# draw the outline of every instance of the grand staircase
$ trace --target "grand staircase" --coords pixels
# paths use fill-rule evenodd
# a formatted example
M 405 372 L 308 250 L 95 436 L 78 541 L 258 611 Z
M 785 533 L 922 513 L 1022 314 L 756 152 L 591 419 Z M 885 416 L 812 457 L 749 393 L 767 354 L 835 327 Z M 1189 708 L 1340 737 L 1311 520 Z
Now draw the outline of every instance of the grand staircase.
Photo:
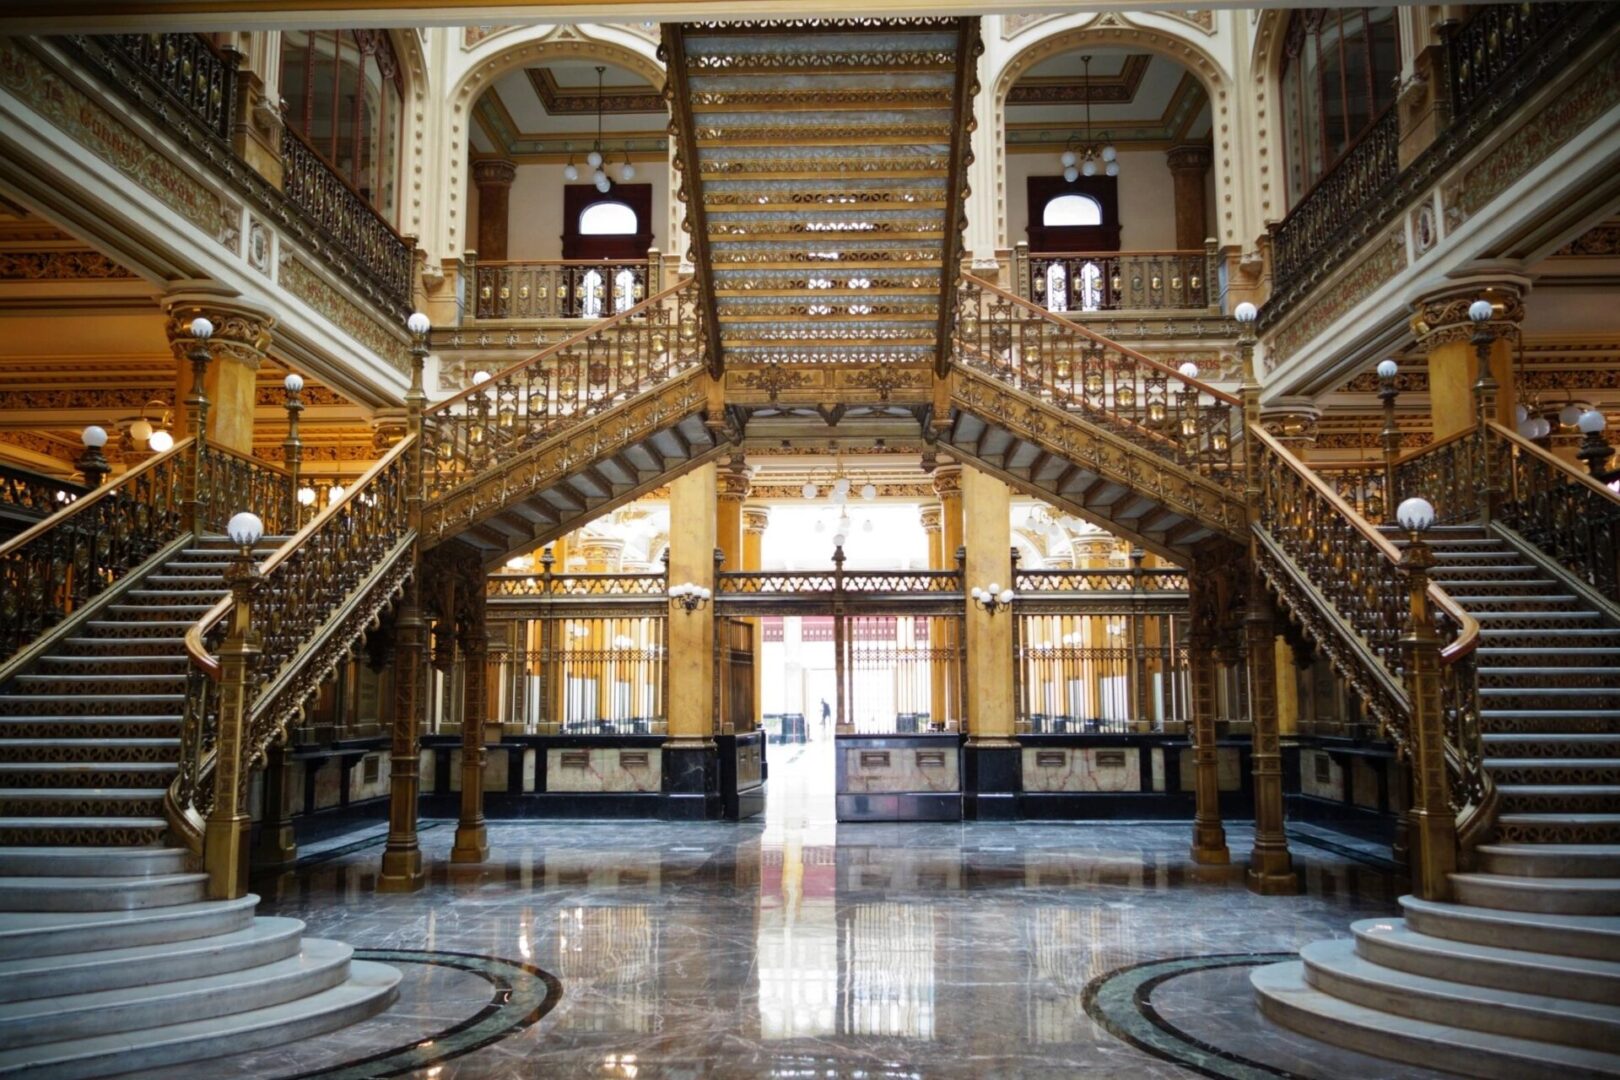
M 1454 526 L 1430 533 L 1437 563 L 1432 576 L 1481 625 L 1478 676 L 1484 765 L 1495 783 L 1500 805 L 1493 840 L 1475 848 L 1475 866 L 1451 875 L 1452 902 L 1402 897 L 1403 918 L 1363 920 L 1351 926 L 1352 936 L 1309 944 L 1298 961 L 1261 968 L 1252 977 L 1264 1011 L 1295 1029 L 1339 1045 L 1482 1077 L 1620 1077 L 1620 626 L 1518 550 L 1477 526 Z
M 163 799 L 178 771 L 187 674 L 186 631 L 227 593 L 223 578 L 231 548 L 225 538 L 205 538 L 133 580 L 129 589 L 10 683 L 0 702 L 0 959 L 0 1075 L 94 1076 L 160 1066 L 269 1045 L 329 1031 L 372 1015 L 391 1003 L 400 974 L 387 966 L 352 960 L 348 945 L 304 937 L 298 920 L 254 917 L 257 896 L 216 902 L 206 899 L 207 874 L 189 870 L 186 850 L 167 846 Z M 255 555 L 268 557 L 285 538 L 265 537 Z

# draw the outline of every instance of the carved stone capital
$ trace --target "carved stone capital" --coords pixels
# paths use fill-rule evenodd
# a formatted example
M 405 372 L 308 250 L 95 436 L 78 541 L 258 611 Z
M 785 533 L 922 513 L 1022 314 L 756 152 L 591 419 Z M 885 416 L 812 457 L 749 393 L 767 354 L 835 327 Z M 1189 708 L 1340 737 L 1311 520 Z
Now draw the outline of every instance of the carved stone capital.
M 232 359 L 255 370 L 268 353 L 276 320 L 274 314 L 237 300 L 235 294 L 207 283 L 175 290 L 166 295 L 163 302 L 166 316 L 166 333 L 176 359 L 185 360 L 195 344 L 189 327 L 198 316 L 206 318 L 214 325 L 213 333 L 206 346 L 214 359 Z
M 934 470 L 932 476 L 935 493 L 940 499 L 953 498 L 961 498 L 961 481 L 962 467 L 958 464 L 940 464 Z
M 751 479 L 742 454 L 732 454 L 726 464 L 718 470 L 717 498 L 722 501 L 741 502 L 747 498 L 751 489 Z
M 472 162 L 472 174 L 475 185 L 480 188 L 499 186 L 510 187 L 515 180 L 516 166 L 513 161 L 501 159 L 488 159 Z
M 371 421 L 374 448 L 379 452 L 383 452 L 395 445 L 404 437 L 408 430 L 406 410 L 402 408 L 388 408 L 377 410 Z
M 1167 164 L 1172 173 L 1180 171 L 1196 172 L 1200 177 L 1210 168 L 1213 162 L 1212 147 L 1199 145 L 1185 145 L 1172 148 L 1166 154 Z
M 1410 325 L 1415 339 L 1426 349 L 1450 343 L 1470 341 L 1476 329 L 1468 316 L 1468 307 L 1480 298 L 1491 300 L 1496 314 L 1487 325 L 1493 336 L 1515 336 L 1524 316 L 1524 284 L 1511 280 L 1475 281 L 1438 290 L 1414 301 Z
M 1264 430 L 1296 453 L 1315 444 L 1322 410 L 1314 405 L 1302 403 L 1279 403 L 1262 408 L 1260 421 Z
M 770 507 L 762 505 L 749 505 L 742 508 L 742 525 L 745 533 L 752 535 L 762 535 L 767 529 L 770 519 Z
M 615 538 L 592 538 L 583 541 L 579 547 L 579 552 L 588 566 L 599 567 L 602 572 L 619 572 L 625 541 Z
M 928 535 L 942 532 L 943 516 L 943 507 L 939 505 L 926 505 L 920 508 L 920 516 L 921 526 Z

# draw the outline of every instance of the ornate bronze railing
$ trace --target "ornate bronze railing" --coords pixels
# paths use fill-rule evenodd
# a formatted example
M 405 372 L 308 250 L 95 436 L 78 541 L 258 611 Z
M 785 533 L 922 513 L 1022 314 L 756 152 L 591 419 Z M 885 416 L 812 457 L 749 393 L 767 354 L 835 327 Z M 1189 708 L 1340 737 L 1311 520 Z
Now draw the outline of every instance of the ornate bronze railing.
M 1568 463 L 1497 423 L 1490 423 L 1486 437 L 1500 496 L 1492 518 L 1520 534 L 1610 601 L 1620 602 L 1620 495 Z
M 1416 496 L 1428 499 L 1436 508 L 1438 524 L 1453 524 L 1479 520 L 1481 493 L 1484 477 L 1481 471 L 1480 442 L 1477 430 L 1469 428 L 1404 455 L 1396 461 L 1394 471 L 1395 503 Z
M 0 507 L 24 516 L 42 519 L 56 513 L 91 490 L 82 484 L 57 479 L 27 470 L 0 464 Z
M 1188 591 L 1188 576 L 1185 570 L 1169 568 L 1142 569 L 1124 568 L 1110 569 L 1078 569 L 1017 570 L 1013 588 L 1020 594 L 1030 593 L 1149 592 L 1184 593 Z
M 235 113 L 237 66 L 234 59 L 223 54 L 207 39 L 197 33 L 146 33 L 113 35 L 100 40 L 115 51 L 159 93 L 153 104 L 160 111 L 172 105 L 181 108 L 221 140 L 228 143 L 231 139 Z
M 412 296 L 412 247 L 390 225 L 365 197 L 354 190 L 291 125 L 284 125 L 281 143 L 283 174 L 282 191 L 290 202 L 309 215 L 318 230 L 307 238 L 322 249 L 322 256 L 355 263 L 384 291 L 385 297 L 400 313 L 409 308 Z
M 1250 432 L 1255 474 L 1260 486 L 1257 553 L 1262 571 L 1308 635 L 1314 639 L 1377 719 L 1380 727 L 1404 757 L 1413 754 L 1420 733 L 1414 731 L 1413 671 L 1408 667 L 1409 649 L 1403 640 L 1413 602 L 1398 548 L 1333 490 L 1330 485 L 1273 438 L 1257 428 Z M 1475 654 L 1479 639 L 1478 623 L 1438 586 L 1429 582 L 1425 593 L 1439 647 L 1440 707 L 1451 802 L 1463 842 L 1475 841 L 1488 817 L 1492 787 L 1483 766 Z
M 1574 3 L 1537 2 L 1482 5 L 1473 12 L 1467 22 L 1448 36 L 1446 44 L 1451 82 L 1450 93 L 1453 118 L 1460 119 L 1478 108 L 1496 93 L 1498 80 L 1514 71 L 1535 51 L 1541 49 L 1547 36 L 1562 24 Z
M 64 508 L 0 546 L 0 659 L 11 657 L 171 543 L 189 532 L 186 499 L 188 463 L 192 460 L 193 439 L 187 438 Z
M 805 571 L 753 571 L 723 572 L 717 575 L 717 593 L 723 595 L 767 595 L 849 593 L 908 595 L 925 594 L 954 594 L 962 592 L 960 574 L 956 571 Z
M 411 572 L 410 552 L 414 539 L 407 514 L 409 457 L 415 439 L 408 436 L 375 463 L 347 492 L 256 567 L 257 580 L 250 585 L 249 617 L 243 618 L 234 595 L 220 601 L 188 630 L 185 641 L 190 664 L 181 733 L 180 771 L 165 797 L 165 810 L 171 829 L 195 855 L 203 851 L 203 823 L 217 810 L 224 819 L 246 810 L 246 777 L 340 662 Z M 225 674 L 221 652 L 239 646 L 234 634 L 227 638 L 227 620 L 242 619 L 248 630 L 243 639 L 255 648 L 237 686 Z M 221 786 L 237 800 L 234 807 L 218 804 Z M 235 785 L 216 783 L 216 776 L 235 779 Z M 230 756 L 221 772 L 221 748 Z M 228 573 L 234 588 L 244 588 Z
M 1242 412 L 1238 398 L 1123 346 L 976 277 L 963 274 L 956 314 L 957 360 L 1025 392 L 1044 399 L 1151 450 L 1165 458 L 1234 488 L 1241 486 L 1240 455 Z
M 424 415 L 424 438 L 426 497 L 430 501 L 481 473 L 528 450 L 560 430 L 656 387 L 677 375 L 701 366 L 704 362 L 705 330 L 699 285 L 691 278 L 604 322 L 571 337 L 439 403 Z
M 620 314 L 641 303 L 649 294 L 649 282 L 656 283 L 660 270 L 658 253 L 654 252 L 645 260 L 572 260 L 479 262 L 474 265 L 475 285 L 474 318 L 481 320 L 504 320 L 605 318 Z
M 1311 463 L 1310 467 L 1349 505 L 1360 515 L 1372 522 L 1386 521 L 1387 501 L 1384 463 L 1380 462 L 1351 462 Z
M 667 596 L 667 575 L 662 572 L 625 574 L 599 573 L 545 573 L 499 572 L 488 576 L 487 594 L 489 598 L 594 597 L 656 597 L 662 599 Z
M 209 444 L 202 455 L 204 471 L 202 487 L 207 494 L 203 522 L 206 531 L 223 533 L 230 517 L 239 510 L 251 508 L 261 517 L 268 536 L 288 536 L 295 530 L 295 523 L 287 519 L 292 475 L 281 466 L 226 448 Z
M 1272 230 L 1272 275 L 1288 281 L 1301 277 L 1318 277 L 1329 268 L 1316 264 L 1319 254 L 1345 234 L 1360 230 L 1369 236 L 1373 233 L 1363 209 L 1397 180 L 1400 129 L 1398 109 L 1392 104 Z
M 1014 249 L 1014 268 L 1018 294 L 1054 313 L 1084 315 L 1088 313 L 1123 310 L 1207 311 L 1211 303 L 1215 250 L 1030 253 L 1022 243 Z

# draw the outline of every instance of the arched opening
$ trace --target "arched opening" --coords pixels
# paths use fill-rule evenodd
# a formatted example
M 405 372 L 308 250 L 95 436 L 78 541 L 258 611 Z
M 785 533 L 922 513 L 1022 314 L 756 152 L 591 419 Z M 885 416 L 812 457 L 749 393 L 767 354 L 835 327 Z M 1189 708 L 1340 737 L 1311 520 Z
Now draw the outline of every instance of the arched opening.
M 1098 226 L 1103 224 L 1101 202 L 1096 198 L 1088 195 L 1065 193 L 1049 199 L 1041 211 L 1041 224 L 1048 227 Z
M 617 236 L 637 233 L 639 226 L 639 221 L 635 210 L 623 201 L 604 199 L 587 206 L 578 216 L 577 231 L 582 236 Z

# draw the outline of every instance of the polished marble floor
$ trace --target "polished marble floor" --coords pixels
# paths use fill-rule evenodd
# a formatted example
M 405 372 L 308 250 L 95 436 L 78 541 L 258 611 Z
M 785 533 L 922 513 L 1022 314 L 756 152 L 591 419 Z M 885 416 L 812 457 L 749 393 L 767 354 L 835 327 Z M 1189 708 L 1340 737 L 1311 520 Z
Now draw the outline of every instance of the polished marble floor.
M 204 1077 L 636 1078 L 1167 1077 L 1433 1078 L 1438 1075 L 1328 1048 L 1282 1030 L 1258 1015 L 1246 979 L 1252 965 L 1326 935 L 1345 935 L 1351 919 L 1390 912 L 1399 887 L 1366 846 L 1295 842 L 1308 891 L 1297 898 L 1257 898 L 1243 887 L 1240 869 L 1200 869 L 1187 860 L 1188 826 L 1159 824 L 835 825 L 829 747 L 772 748 L 772 789 L 764 822 L 700 824 L 543 822 L 493 824 L 489 864 L 465 869 L 447 864 L 453 825 L 433 822 L 421 836 L 433 872 L 428 889 L 410 896 L 379 896 L 372 888 L 382 834 L 374 825 L 311 851 L 298 871 L 258 883 L 265 913 L 302 917 L 314 932 L 399 964 L 405 976 L 399 1001 L 387 1014 L 332 1036 L 162 1074 Z M 1248 829 L 1229 830 L 1234 854 L 1247 849 Z

